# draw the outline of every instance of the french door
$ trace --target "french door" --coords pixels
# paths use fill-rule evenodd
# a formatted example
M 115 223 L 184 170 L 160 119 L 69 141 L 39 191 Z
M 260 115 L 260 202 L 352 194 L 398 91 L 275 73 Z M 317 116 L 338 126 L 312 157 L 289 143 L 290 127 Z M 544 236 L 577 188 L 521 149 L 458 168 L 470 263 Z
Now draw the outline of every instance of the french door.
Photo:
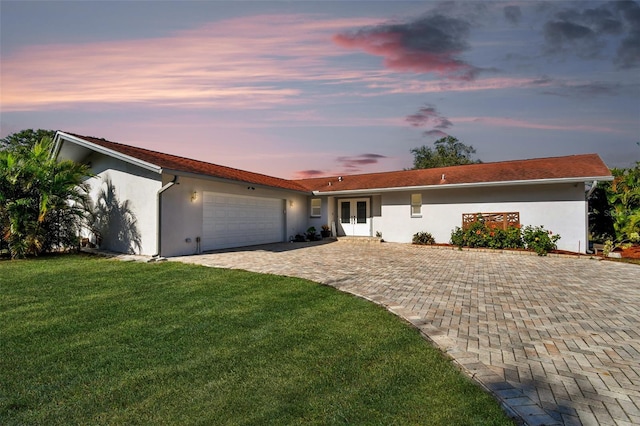
M 347 199 L 339 200 L 340 226 L 343 234 L 349 236 L 371 236 L 370 232 L 371 218 L 369 213 L 370 209 L 368 198 L 359 198 L 355 199 Z

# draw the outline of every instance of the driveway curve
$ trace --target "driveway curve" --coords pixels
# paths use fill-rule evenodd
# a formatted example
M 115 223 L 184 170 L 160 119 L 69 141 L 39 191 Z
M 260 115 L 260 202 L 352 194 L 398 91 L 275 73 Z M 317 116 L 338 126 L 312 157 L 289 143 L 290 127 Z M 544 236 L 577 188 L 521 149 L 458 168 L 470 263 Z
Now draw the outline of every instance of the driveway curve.
M 547 257 L 473 250 L 467 251 L 388 243 L 323 242 L 319 243 L 284 243 L 172 258 L 176 261 L 305 278 L 363 297 L 381 305 L 410 322 L 459 364 L 463 370 L 496 396 L 506 409 L 529 425 L 574 424 L 624 425 L 640 423 L 640 266 L 595 260 L 584 257 Z

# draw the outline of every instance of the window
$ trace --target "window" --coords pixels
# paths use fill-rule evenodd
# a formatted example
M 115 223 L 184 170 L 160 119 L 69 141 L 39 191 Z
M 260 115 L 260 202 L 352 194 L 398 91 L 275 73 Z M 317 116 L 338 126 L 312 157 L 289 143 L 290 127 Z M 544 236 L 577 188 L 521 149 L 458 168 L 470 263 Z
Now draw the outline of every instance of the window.
M 351 222 L 351 205 L 349 201 L 342 201 L 341 204 L 341 223 L 345 223 L 346 224 Z
M 421 217 L 422 197 L 422 195 L 418 193 L 419 194 L 411 194 L 411 216 L 414 217 Z
M 356 213 L 357 211 L 356 222 L 359 223 L 366 223 L 367 209 L 366 210 L 367 202 L 365 201 L 357 201 L 356 206 Z
M 315 198 L 311 199 L 311 216 L 314 217 L 320 217 L 321 215 L 321 199 L 319 198 Z

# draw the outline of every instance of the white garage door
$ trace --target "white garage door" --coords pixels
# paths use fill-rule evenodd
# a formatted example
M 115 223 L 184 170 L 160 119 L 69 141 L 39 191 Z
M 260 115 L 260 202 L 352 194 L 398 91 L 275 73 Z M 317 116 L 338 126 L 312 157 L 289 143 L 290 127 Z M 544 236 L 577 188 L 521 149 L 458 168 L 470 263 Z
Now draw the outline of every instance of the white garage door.
M 203 231 L 202 250 L 209 250 L 279 242 L 284 241 L 284 201 L 280 199 L 240 196 L 209 192 L 203 192 Z

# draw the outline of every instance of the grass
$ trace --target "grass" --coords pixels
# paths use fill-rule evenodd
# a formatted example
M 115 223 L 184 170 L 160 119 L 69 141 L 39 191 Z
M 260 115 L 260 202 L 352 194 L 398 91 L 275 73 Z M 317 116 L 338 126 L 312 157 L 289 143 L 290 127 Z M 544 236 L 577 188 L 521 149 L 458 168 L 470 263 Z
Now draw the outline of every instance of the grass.
M 455 368 L 448 359 L 419 336 L 418 332 L 380 307 L 330 288 L 300 279 L 186 265 L 170 262 L 155 264 L 129 263 L 83 256 L 57 256 L 32 260 L 0 261 L 0 424 L 218 424 L 326 424 L 513 425 L 491 397 Z

